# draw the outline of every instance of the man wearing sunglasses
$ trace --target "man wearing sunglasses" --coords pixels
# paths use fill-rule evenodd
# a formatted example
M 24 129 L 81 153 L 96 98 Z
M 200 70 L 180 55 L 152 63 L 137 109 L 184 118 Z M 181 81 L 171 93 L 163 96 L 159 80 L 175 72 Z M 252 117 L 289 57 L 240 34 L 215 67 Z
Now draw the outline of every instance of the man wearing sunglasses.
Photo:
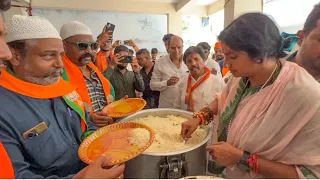
M 99 127 L 105 126 L 113 122 L 113 119 L 109 117 L 106 113 L 100 111 L 108 104 L 114 101 L 115 94 L 112 86 L 107 79 L 103 77 L 103 76 L 97 67 L 93 64 L 94 58 L 94 51 L 97 51 L 99 47 L 99 44 L 93 40 L 93 36 L 91 31 L 84 23 L 73 21 L 63 25 L 60 30 L 60 34 L 63 41 L 65 53 L 63 57 L 64 69 L 63 77 L 74 85 L 78 87 L 77 91 L 80 95 L 85 104 L 86 110 L 91 113 L 91 119 L 93 123 Z

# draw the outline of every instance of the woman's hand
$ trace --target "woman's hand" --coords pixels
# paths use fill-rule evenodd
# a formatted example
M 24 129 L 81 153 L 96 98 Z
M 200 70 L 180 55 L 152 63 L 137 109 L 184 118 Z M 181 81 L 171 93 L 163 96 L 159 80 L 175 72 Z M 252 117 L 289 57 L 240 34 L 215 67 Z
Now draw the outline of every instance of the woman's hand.
M 192 119 L 187 121 L 183 123 L 182 122 L 181 132 L 181 136 L 182 134 L 183 139 L 188 140 L 190 138 L 191 138 L 192 133 L 197 129 L 200 123 L 200 119 L 198 118 L 194 118 Z
M 243 155 L 243 151 L 239 149 L 238 149 L 231 145 L 225 142 L 218 142 L 218 143 L 207 147 L 206 150 L 209 151 L 209 152 L 212 157 L 212 159 L 220 165 L 223 166 L 236 165 L 241 159 Z

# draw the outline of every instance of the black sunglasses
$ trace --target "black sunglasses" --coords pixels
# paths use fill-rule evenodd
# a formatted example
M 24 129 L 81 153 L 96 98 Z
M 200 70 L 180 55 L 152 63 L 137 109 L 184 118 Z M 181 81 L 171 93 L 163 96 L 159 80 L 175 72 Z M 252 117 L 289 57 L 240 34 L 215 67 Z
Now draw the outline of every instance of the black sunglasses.
M 83 50 L 81 51 L 88 49 L 89 45 L 91 49 L 92 50 L 97 50 L 99 48 L 99 44 L 96 42 L 89 43 L 87 42 L 69 42 L 67 43 L 75 44 L 79 50 Z

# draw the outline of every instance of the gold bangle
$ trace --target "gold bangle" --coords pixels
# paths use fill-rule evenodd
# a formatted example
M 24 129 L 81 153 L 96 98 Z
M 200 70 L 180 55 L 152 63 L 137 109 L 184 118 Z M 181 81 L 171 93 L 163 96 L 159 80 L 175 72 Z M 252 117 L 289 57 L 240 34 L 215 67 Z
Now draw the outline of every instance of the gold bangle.
M 203 120 L 202 124 L 203 124 L 207 125 L 212 122 L 214 118 L 214 114 L 212 110 L 210 108 L 206 107 L 202 109 L 197 113 L 199 113 L 203 116 Z

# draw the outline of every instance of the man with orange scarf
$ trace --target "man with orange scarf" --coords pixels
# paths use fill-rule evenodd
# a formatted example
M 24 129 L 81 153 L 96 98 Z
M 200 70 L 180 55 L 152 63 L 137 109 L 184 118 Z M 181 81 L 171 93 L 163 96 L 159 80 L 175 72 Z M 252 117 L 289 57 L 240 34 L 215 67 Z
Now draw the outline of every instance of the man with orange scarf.
M 73 21 L 63 25 L 60 30 L 60 34 L 64 43 L 65 55 L 62 57 L 64 66 L 64 72 L 63 77 L 78 88 L 77 91 L 80 95 L 85 105 L 86 110 L 92 114 L 90 116 L 93 123 L 99 127 L 105 126 L 113 122 L 113 119 L 109 117 L 106 113 L 100 111 L 108 104 L 114 101 L 115 94 L 112 86 L 108 80 L 103 76 L 97 67 L 93 64 L 94 58 L 94 51 L 98 49 L 99 47 L 98 43 L 93 41 L 93 36 L 91 31 L 84 23 Z
M 210 104 L 213 100 L 212 93 L 221 93 L 224 83 L 221 77 L 211 74 L 211 69 L 210 69 L 204 65 L 206 56 L 202 48 L 200 47 L 190 46 L 185 52 L 183 56 L 183 60 L 186 64 L 189 70 L 190 74 L 182 79 L 178 84 L 179 89 L 177 94 L 175 98 L 175 102 L 174 104 L 175 108 L 193 112 L 201 110 L 204 107 Z
M 0 179 L 12 179 L 14 178 L 14 174 L 12 166 L 9 158 L 6 151 L 0 141 L 0 160 L 1 158 L 0 165 L 0 170 L 1 168 L 0 175 Z M 3 60 L 8 60 L 12 58 L 12 55 L 7 45 L 4 40 L 4 35 L 6 34 L 5 29 L 5 27 L 1 15 L 0 18 L 0 59 Z M 0 3 L 0 10 L 4 11 L 9 9 L 11 4 L 11 0 L 2 0 Z M 0 67 L 1 69 L 2 64 L 0 61 Z
M 6 40 L 12 53 L 12 58 L 8 57 L 6 62 L 7 68 L 2 68 L 0 75 L 0 102 L 5 105 L 1 107 L 0 116 L 0 139 L 10 158 L 15 174 L 15 178 L 41 179 L 48 178 L 116 178 L 123 173 L 124 166 L 111 169 L 105 169 L 108 159 L 101 157 L 87 167 L 78 157 L 77 152 L 81 141 L 94 130 L 97 130 L 88 117 L 82 102 L 81 98 L 76 91 L 76 87 L 60 78 L 63 66 L 60 55 L 64 54 L 63 45 L 59 34 L 52 24 L 47 20 L 43 18 L 35 16 L 26 16 L 14 15 L 10 20 L 6 22 L 7 30 Z
M 229 71 L 228 67 L 225 66 L 224 61 L 224 55 L 222 49 L 221 44 L 218 40 L 218 43 L 217 41 L 214 48 L 216 59 L 218 62 L 220 66 L 221 70 L 222 77 L 224 77 Z
M 112 31 L 106 32 L 105 33 L 106 27 L 107 26 L 105 26 L 102 32 L 98 37 L 97 40 L 98 45 L 99 43 L 100 50 L 97 54 L 95 59 L 95 63 L 94 63 L 99 70 L 100 72 L 104 72 L 108 66 L 111 62 L 111 60 L 113 57 L 113 50 L 114 48 L 112 44 L 112 40 L 113 34 L 112 36 Z

